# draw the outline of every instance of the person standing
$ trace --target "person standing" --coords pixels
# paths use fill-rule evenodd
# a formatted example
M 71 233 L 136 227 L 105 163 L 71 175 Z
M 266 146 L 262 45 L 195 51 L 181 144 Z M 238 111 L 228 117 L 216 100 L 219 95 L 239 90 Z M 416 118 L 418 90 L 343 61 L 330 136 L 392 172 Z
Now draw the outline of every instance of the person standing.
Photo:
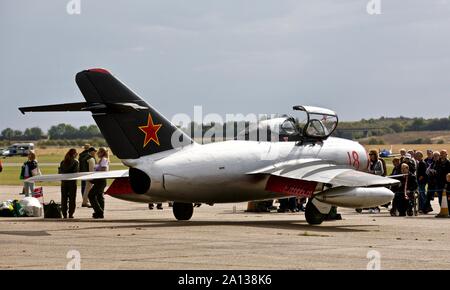
M 93 182 L 93 186 L 89 192 L 88 196 L 92 207 L 94 209 L 93 218 L 100 219 L 104 218 L 104 208 L 105 210 L 104 201 L 104 190 L 106 186 L 106 179 L 98 179 L 91 181 Z M 97 157 L 99 158 L 98 162 L 95 166 L 95 171 L 109 171 L 109 155 L 107 150 L 103 147 L 100 147 L 97 153 Z
M 423 154 L 421 151 L 417 151 L 415 155 L 415 158 L 417 166 L 417 179 L 418 183 L 419 199 L 419 212 L 422 213 L 427 213 L 427 195 L 425 190 L 427 183 L 427 181 L 428 177 L 426 173 L 427 165 L 423 159 Z
M 73 218 L 75 212 L 76 204 L 77 180 L 71 180 L 69 181 L 61 181 L 61 207 L 63 218 L 67 219 L 67 213 L 69 216 L 69 218 Z M 66 154 L 63 161 L 60 164 L 59 170 L 58 170 L 60 174 L 66 174 L 75 173 L 79 172 L 79 162 L 76 158 L 78 155 L 76 149 L 72 148 Z
M 384 168 L 383 166 L 383 162 L 379 159 L 377 150 L 370 150 L 369 155 L 369 163 L 368 172 L 372 174 L 381 176 L 385 176 Z
M 390 212 L 391 216 L 395 216 L 399 206 L 398 203 L 399 199 L 397 197 L 396 199 L 397 195 L 401 190 L 401 185 L 393 185 L 390 190 L 394 192 L 394 198 L 392 202 L 392 206 Z M 398 157 L 393 157 L 392 162 L 393 168 L 390 176 L 394 176 L 390 178 L 394 178 L 400 180 L 400 178 L 401 177 L 397 176 L 401 174 L 401 159 Z
M 440 160 L 439 164 L 437 168 L 437 186 L 439 203 L 441 206 L 443 190 L 445 189 L 447 182 L 447 174 L 450 173 L 450 162 L 447 157 L 448 157 L 448 154 L 446 150 L 441 150 L 440 153 Z
M 89 148 L 91 147 L 90 144 L 85 144 L 83 148 L 85 149 L 79 154 L 79 159 L 78 157 L 79 163 L 79 172 L 88 172 L 89 170 L 87 162 L 86 162 L 89 157 Z M 86 184 L 87 182 L 83 180 L 81 182 L 81 193 L 82 197 L 83 197 L 85 190 Z
M 393 170 L 392 168 L 391 176 L 401 174 L 401 161 L 399 157 L 394 157 L 392 160 Z
M 434 200 L 435 194 L 438 190 L 438 174 L 437 174 L 439 166 L 440 160 L 440 154 L 438 151 L 434 151 L 436 152 L 433 152 L 433 161 L 430 166 L 427 167 L 426 173 L 428 177 L 427 198 L 427 212 L 429 212 L 433 211 L 432 207 L 431 206 L 431 201 Z
M 429 149 L 427 149 L 427 158 L 424 159 L 425 164 L 426 162 L 427 168 L 433 163 L 433 150 Z
M 383 166 L 383 162 L 379 157 L 378 151 L 374 149 L 373 149 L 369 151 L 369 161 L 368 172 L 372 174 L 381 176 L 385 176 L 385 166 Z M 371 207 L 373 208 L 369 208 L 369 212 L 372 213 L 380 212 L 380 208 L 378 207 Z
M 26 180 L 31 177 L 35 176 L 40 175 L 40 172 L 36 158 L 36 156 L 34 152 L 30 152 L 28 155 L 28 159 L 22 166 L 21 172 L 21 176 L 20 176 L 24 181 L 23 193 L 28 197 L 28 196 L 32 196 L 34 191 L 34 182 L 27 182 Z
M 97 151 L 94 147 L 90 147 L 88 150 L 88 154 L 87 159 L 86 157 L 84 161 L 87 165 L 87 170 L 84 172 L 94 172 L 95 170 L 96 161 L 95 156 L 97 152 Z M 90 180 L 86 181 L 85 187 L 83 191 L 83 194 L 82 207 L 90 207 L 88 195 L 93 185 L 93 184 Z
M 410 171 L 408 164 L 404 163 L 401 166 L 401 171 L 403 175 L 400 179 L 401 183 L 400 187 L 401 191 L 395 192 L 394 200 L 396 205 L 396 208 L 399 212 L 399 216 L 406 216 L 407 213 L 409 217 L 413 215 L 413 209 L 412 211 L 413 206 L 412 202 L 414 197 L 413 195 L 415 190 L 417 189 L 417 181 L 416 177 Z

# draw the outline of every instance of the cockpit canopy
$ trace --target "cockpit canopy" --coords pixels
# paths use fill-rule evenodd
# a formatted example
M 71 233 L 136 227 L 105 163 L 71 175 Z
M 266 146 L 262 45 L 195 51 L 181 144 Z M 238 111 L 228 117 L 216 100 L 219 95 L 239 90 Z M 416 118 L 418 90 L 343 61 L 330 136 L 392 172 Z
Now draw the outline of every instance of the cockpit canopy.
M 301 141 L 306 139 L 313 140 L 323 140 L 329 137 L 337 127 L 338 121 L 336 113 L 330 110 L 323 108 L 308 106 L 294 106 L 293 109 L 298 112 L 295 117 L 293 116 L 289 116 L 277 117 L 272 119 L 262 120 L 255 124 L 250 124 L 250 126 L 239 133 L 237 139 L 264 141 Z
M 329 137 L 333 133 L 337 126 L 338 122 L 338 118 L 336 113 L 328 109 L 318 107 L 308 106 L 294 106 L 293 108 L 294 110 L 306 113 L 307 118 L 305 124 L 302 131 L 304 136 L 312 138 L 325 139 Z

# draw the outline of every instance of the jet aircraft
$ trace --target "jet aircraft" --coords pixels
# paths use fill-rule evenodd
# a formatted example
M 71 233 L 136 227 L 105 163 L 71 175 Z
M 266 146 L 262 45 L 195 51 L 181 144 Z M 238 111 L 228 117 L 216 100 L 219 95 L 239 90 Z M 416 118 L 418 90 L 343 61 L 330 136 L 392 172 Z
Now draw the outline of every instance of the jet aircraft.
M 18 108 L 22 112 L 71 111 L 90 112 L 112 151 L 128 169 L 102 172 L 45 175 L 33 177 L 28 181 L 50 181 L 73 180 L 115 179 L 107 191 L 111 196 L 130 201 L 148 203 L 152 202 L 173 201 L 173 214 L 177 220 L 190 220 L 196 203 L 215 204 L 287 198 L 294 196 L 308 198 L 305 214 L 307 223 L 315 225 L 320 224 L 333 206 L 353 208 L 366 208 L 388 203 L 395 196 L 388 187 L 399 182 L 394 179 L 377 176 L 364 172 L 368 164 L 367 153 L 363 146 L 356 142 L 331 136 L 339 122 L 336 113 L 328 109 L 309 106 L 293 106 L 294 111 L 306 114 L 305 123 L 297 124 L 295 118 L 288 117 L 265 120 L 253 128 L 248 128 L 244 135 L 255 135 L 255 139 L 231 140 L 206 144 L 199 144 L 177 127 L 108 71 L 104 69 L 94 68 L 77 73 L 75 80 L 86 102 Z M 261 125 L 278 134 L 280 140 L 264 140 Z

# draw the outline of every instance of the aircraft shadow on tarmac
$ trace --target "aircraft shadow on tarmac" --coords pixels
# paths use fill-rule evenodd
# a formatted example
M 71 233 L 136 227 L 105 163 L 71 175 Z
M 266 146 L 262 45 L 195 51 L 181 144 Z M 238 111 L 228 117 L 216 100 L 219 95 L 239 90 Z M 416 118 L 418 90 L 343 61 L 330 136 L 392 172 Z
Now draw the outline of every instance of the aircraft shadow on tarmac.
M 69 225 L 73 225 L 83 223 L 95 224 L 97 226 L 80 227 L 72 230 L 87 230 L 110 229 L 141 229 L 162 228 L 212 226 L 223 226 L 254 227 L 260 228 L 275 229 L 282 229 L 313 232 L 340 232 L 344 233 L 351 232 L 370 232 L 372 227 L 377 227 L 377 225 L 343 225 L 335 224 L 340 221 L 330 221 L 318 226 L 312 226 L 301 220 L 272 220 L 250 221 L 197 221 L 193 220 L 189 221 L 180 221 L 161 219 L 118 219 L 110 220 L 76 219 L 67 221 L 57 219 L 53 220 L 33 219 L 25 222 L 58 223 Z M 51 231 L 66 231 L 69 229 L 56 229 Z M 379 229 L 373 229 L 376 231 Z

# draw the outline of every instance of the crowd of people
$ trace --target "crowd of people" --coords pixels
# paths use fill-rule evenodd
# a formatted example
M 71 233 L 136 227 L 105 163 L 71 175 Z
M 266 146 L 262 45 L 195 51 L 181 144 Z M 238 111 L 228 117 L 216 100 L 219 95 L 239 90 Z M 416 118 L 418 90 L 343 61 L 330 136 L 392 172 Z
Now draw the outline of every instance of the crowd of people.
M 107 149 L 102 147 L 97 150 L 96 148 L 86 144 L 83 151 L 79 154 L 75 148 L 69 149 L 60 163 L 58 169 L 58 173 L 63 174 L 71 174 L 81 172 L 109 171 L 109 153 Z M 104 202 L 104 192 L 107 184 L 105 179 L 96 179 L 81 182 L 81 189 L 82 207 L 88 207 L 94 210 L 92 217 L 96 219 L 100 219 L 104 218 L 105 203 Z M 61 182 L 61 210 L 63 218 L 74 218 L 74 214 L 76 209 L 77 189 L 77 180 L 67 180 Z M 28 178 L 41 174 L 39 168 L 35 153 L 31 151 L 28 156 L 28 160 L 23 164 L 21 172 L 20 178 L 24 180 L 23 194 L 27 196 L 32 196 L 34 191 L 34 182 L 26 182 Z
M 413 215 L 416 201 L 415 194 L 418 193 L 418 202 L 417 206 L 419 214 L 426 214 L 433 211 L 431 204 L 437 194 L 440 206 L 442 202 L 443 191 L 449 188 L 450 161 L 446 150 L 436 151 L 428 149 L 425 157 L 422 151 L 410 150 L 401 149 L 398 156 L 394 157 L 392 160 L 393 169 L 389 175 L 387 171 L 384 159 L 380 158 L 377 150 L 369 150 L 369 159 L 368 172 L 374 174 L 382 176 L 388 176 L 399 180 L 400 184 L 391 188 L 395 195 L 390 212 L 392 216 L 400 216 Z

